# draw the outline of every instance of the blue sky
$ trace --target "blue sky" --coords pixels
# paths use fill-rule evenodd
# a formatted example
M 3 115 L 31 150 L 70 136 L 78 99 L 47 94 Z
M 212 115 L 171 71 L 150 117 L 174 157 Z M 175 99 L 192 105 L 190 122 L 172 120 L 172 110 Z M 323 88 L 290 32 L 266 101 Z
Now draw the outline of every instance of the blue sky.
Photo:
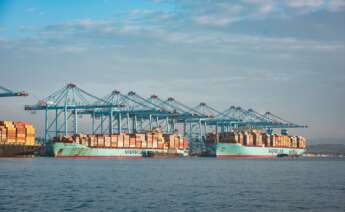
M 1 77 L 0 84 L 10 88 L 27 90 L 33 95 L 25 99 L 1 100 L 0 119 L 25 119 L 33 121 L 39 130 L 42 125 L 40 114 L 33 116 L 22 110 L 23 104 L 34 103 L 69 82 L 75 82 L 81 87 L 99 96 L 103 96 L 115 88 L 125 92 L 132 90 L 146 96 L 155 93 L 164 98 L 172 96 L 193 106 L 204 100 L 220 110 L 230 105 L 239 105 L 245 108 L 253 108 L 261 112 L 272 111 L 292 121 L 310 125 L 308 129 L 294 131 L 313 139 L 321 140 L 326 142 L 334 140 L 341 141 L 345 138 L 344 114 L 345 101 L 345 0 L 238 0 L 234 1 L 184 0 L 129 1 L 93 0 L 83 1 L 0 0 L 0 69 Z

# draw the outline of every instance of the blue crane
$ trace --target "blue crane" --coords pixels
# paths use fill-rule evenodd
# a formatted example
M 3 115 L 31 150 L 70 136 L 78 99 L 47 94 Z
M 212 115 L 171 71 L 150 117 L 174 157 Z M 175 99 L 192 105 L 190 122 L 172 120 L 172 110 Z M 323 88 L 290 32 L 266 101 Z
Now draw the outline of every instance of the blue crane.
M 51 135 L 57 136 L 62 135 L 66 136 L 71 133 L 78 134 L 78 115 L 85 115 L 90 116 L 92 123 L 92 134 L 99 132 L 103 134 L 107 129 L 109 134 L 120 133 L 125 129 L 130 133 L 134 133 L 142 131 L 151 130 L 155 127 L 163 128 L 164 132 L 171 133 L 178 129 L 183 129 L 184 136 L 189 136 L 191 140 L 197 140 L 202 142 L 207 133 L 215 130 L 218 134 L 219 128 L 222 132 L 232 129 L 255 128 L 266 129 L 281 128 L 291 128 L 306 127 L 306 126 L 295 124 L 279 117 L 271 113 L 261 114 L 252 109 L 247 110 L 240 107 L 231 106 L 222 112 L 202 102 L 197 106 L 193 108 L 186 105 L 171 97 L 165 100 L 162 99 L 156 95 L 152 95 L 148 98 L 144 98 L 133 91 L 123 94 L 119 90 L 114 90 L 109 94 L 102 98 L 96 96 L 78 87 L 77 85 L 70 83 L 33 105 L 26 105 L 24 110 L 33 111 L 40 110 L 45 111 L 45 143 L 49 139 Z M 73 118 L 72 130 L 69 129 L 69 120 Z M 100 119 L 100 123 L 96 127 L 96 120 Z M 50 122 L 49 116 L 53 112 L 53 117 Z M 59 120 L 62 115 L 64 120 Z
M 2 86 L 0 86 L 0 97 L 17 97 L 21 96 L 23 97 L 28 96 L 28 93 L 24 91 L 15 92 L 9 89 Z
M 45 119 L 44 142 L 46 143 L 48 139 L 50 134 L 52 133 L 56 136 L 62 134 L 66 136 L 70 133 L 78 134 L 78 111 L 80 110 L 102 108 L 106 108 L 110 110 L 116 106 L 105 104 L 98 104 L 96 105 L 92 102 L 105 102 L 105 101 L 86 91 L 77 87 L 77 85 L 71 83 L 56 91 L 52 94 L 33 105 L 25 105 L 25 110 L 30 111 L 35 111 L 40 110 L 45 111 Z M 74 114 L 73 131 L 69 131 L 68 122 Z M 49 123 L 49 111 L 55 111 L 53 120 Z M 62 114 L 63 116 L 63 121 L 60 127 L 59 119 Z M 55 128 L 52 127 L 55 125 Z

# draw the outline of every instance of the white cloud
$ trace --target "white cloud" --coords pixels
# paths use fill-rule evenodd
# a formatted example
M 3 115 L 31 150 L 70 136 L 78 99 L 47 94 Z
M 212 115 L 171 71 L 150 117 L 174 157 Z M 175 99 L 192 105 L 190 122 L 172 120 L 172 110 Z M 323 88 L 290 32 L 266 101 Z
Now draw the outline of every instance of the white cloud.
M 200 16 L 196 16 L 192 18 L 197 24 L 207 25 L 216 26 L 224 26 L 229 24 L 235 22 L 235 19 L 234 19 L 230 17 L 222 16 L 206 15 L 202 15 Z
M 193 8 L 187 13 L 179 14 L 175 11 L 164 12 L 155 10 L 132 10 L 118 18 L 114 20 L 99 20 L 85 19 L 48 26 L 36 33 L 34 45 L 23 44 L 23 48 L 34 49 L 38 49 L 50 46 L 56 48 L 61 47 L 61 52 L 79 53 L 91 48 L 102 48 L 107 45 L 116 47 L 121 46 L 146 45 L 159 46 L 180 44 L 182 49 L 182 47 L 192 46 L 210 51 L 250 52 L 253 51 L 274 52 L 284 56 L 288 52 L 299 52 L 314 51 L 323 52 L 336 51 L 340 49 L 344 49 L 344 43 L 322 41 L 318 41 L 310 39 L 298 39 L 293 37 L 285 36 L 280 37 L 240 34 L 235 34 L 220 30 L 216 27 L 222 28 L 241 20 L 267 16 L 275 11 L 276 2 L 269 0 L 262 1 L 258 0 L 242 0 L 236 4 L 225 1 L 221 1 L 213 4 L 199 5 L 193 1 Z M 323 2 L 323 0 L 288 0 L 285 4 L 292 8 L 318 8 Z M 344 1 L 334 0 L 329 4 L 336 8 L 342 7 Z M 206 28 L 211 25 L 216 29 L 210 28 Z M 247 6 L 254 5 L 254 8 Z M 198 10 L 199 6 L 203 8 Z
M 26 39 L 21 42 L 12 42 L 17 49 L 22 44 L 21 48 L 34 50 L 48 48 L 53 48 L 60 49 L 60 52 L 78 53 L 93 48 L 102 48 L 105 46 L 134 46 L 136 45 L 158 47 L 166 46 L 166 47 L 178 45 L 180 48 L 193 46 L 202 51 L 204 49 L 211 52 L 231 52 L 238 53 L 249 52 L 274 53 L 285 54 L 289 52 L 326 52 L 344 50 L 344 43 L 334 42 L 318 41 L 310 39 L 300 39 L 292 37 L 271 37 L 255 35 L 236 34 L 214 30 L 210 31 L 181 29 L 177 31 L 172 31 L 159 25 L 155 26 L 147 25 L 133 22 L 129 24 L 116 21 L 95 21 L 87 19 L 69 23 L 54 25 L 45 28 L 38 33 L 36 38 L 29 40 Z M 231 23 L 232 20 L 208 16 L 203 16 L 193 21 L 214 26 L 222 26 Z M 13 47 L 9 41 L 0 43 L 8 48 Z
M 298 10 L 304 13 L 307 13 L 320 10 L 326 10 L 332 12 L 336 12 L 341 11 L 345 9 L 345 0 L 285 0 L 284 2 L 287 7 Z
M 306 7 L 309 8 L 314 8 L 322 6 L 325 2 L 324 0 L 285 0 L 285 4 L 290 7 L 297 8 L 302 8 Z

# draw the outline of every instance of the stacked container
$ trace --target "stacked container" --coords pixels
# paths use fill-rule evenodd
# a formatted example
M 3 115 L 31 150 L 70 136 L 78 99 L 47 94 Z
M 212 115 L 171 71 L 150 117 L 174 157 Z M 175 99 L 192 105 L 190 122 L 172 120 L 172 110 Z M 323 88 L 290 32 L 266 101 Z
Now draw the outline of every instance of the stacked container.
M 97 138 L 97 147 L 104 147 L 105 142 L 104 141 L 104 136 L 102 135 L 98 135 L 96 136 Z
M 187 138 L 183 138 L 177 134 L 165 134 L 164 136 L 165 143 L 169 145 L 167 147 L 171 149 L 184 149 L 188 148 L 188 140 Z M 164 148 L 164 145 L 163 146 Z
M 5 127 L 6 126 L 0 126 L 0 144 L 5 144 L 7 140 L 7 131 Z
M 298 146 L 297 141 L 297 137 L 295 136 L 291 136 L 290 139 L 290 146 L 294 148 L 297 148 Z
M 188 138 L 183 138 L 177 134 L 168 134 L 163 136 L 163 134 L 157 131 L 152 131 L 152 132 L 132 134 L 118 134 L 106 135 L 102 134 L 96 135 L 90 135 L 76 134 L 72 136 L 59 136 L 53 139 L 56 142 L 72 143 L 74 142 L 85 146 L 97 148 L 127 148 L 150 149 L 167 149 L 171 148 L 176 149 L 184 149 L 188 148 Z M 2 135 L 2 131 L 0 131 L 0 139 Z
M 31 124 L 26 122 L 20 122 L 4 121 L 0 121 L 0 143 L 3 144 L 10 144 L 27 145 L 31 145 L 31 146 L 35 145 L 35 130 Z
M 124 147 L 124 143 L 123 134 L 119 134 L 118 137 L 118 146 L 119 148 L 123 148 Z
M 14 125 L 16 129 L 16 143 L 19 144 L 25 144 L 26 140 L 26 136 L 25 123 L 21 122 L 15 122 Z
M 304 137 L 300 136 L 298 136 L 297 139 L 298 148 L 305 148 L 306 146 L 306 141 Z
M 118 146 L 118 135 L 117 134 L 113 134 L 110 136 L 111 140 L 111 147 L 113 148 L 117 148 Z
M 108 148 L 111 147 L 111 137 L 109 135 L 105 135 L 104 138 L 104 146 Z
M 15 144 L 16 142 L 16 129 L 14 125 L 13 126 L 13 122 L 8 121 L 4 121 L 4 124 L 6 128 L 7 132 L 7 143 L 10 144 Z
M 246 131 L 242 132 L 244 136 L 244 145 L 249 146 L 253 146 L 254 142 L 253 141 L 253 135 L 249 132 Z
M 281 135 L 282 145 L 284 147 L 290 147 L 290 137 L 287 135 Z
M 135 148 L 136 146 L 136 138 L 131 136 L 130 135 L 129 142 L 129 147 L 131 148 Z
M 97 145 L 96 138 L 94 135 L 87 135 L 89 146 L 94 147 Z
M 35 128 L 31 125 L 33 124 L 27 123 L 25 123 L 25 129 L 26 141 L 26 145 L 30 145 L 31 146 L 35 145 Z
M 253 130 L 252 133 L 253 138 L 253 142 L 255 146 L 261 146 L 263 145 L 262 136 L 261 132 L 259 131 L 257 131 Z
M 293 136 L 285 134 L 272 134 L 264 133 L 259 130 L 254 130 L 249 131 L 235 132 L 229 132 L 219 133 L 219 143 L 237 143 L 242 144 L 246 146 L 257 146 L 261 147 L 264 146 L 268 147 L 291 148 L 306 148 L 306 139 L 301 136 Z M 216 133 L 210 133 L 206 135 L 206 143 L 211 143 L 211 144 L 216 142 Z M 171 144 L 171 146 L 175 144 Z M 288 131 L 283 131 L 286 132 Z
M 272 146 L 271 139 L 271 135 L 267 134 L 268 133 L 263 133 L 262 136 L 262 140 L 265 146 L 268 147 Z
M 244 134 L 241 132 L 237 132 L 238 142 L 240 144 L 244 144 Z
M 124 133 L 123 135 L 122 133 L 123 137 L 123 147 L 125 148 L 129 148 L 130 146 L 129 135 Z

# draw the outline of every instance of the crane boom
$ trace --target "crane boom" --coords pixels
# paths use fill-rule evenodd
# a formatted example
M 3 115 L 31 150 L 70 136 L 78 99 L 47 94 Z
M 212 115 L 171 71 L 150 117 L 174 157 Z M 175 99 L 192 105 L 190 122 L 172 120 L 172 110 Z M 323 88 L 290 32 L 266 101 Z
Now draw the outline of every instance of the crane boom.
M 0 97 L 13 97 L 24 96 L 28 96 L 28 93 L 24 91 L 15 92 L 2 86 L 0 86 Z

